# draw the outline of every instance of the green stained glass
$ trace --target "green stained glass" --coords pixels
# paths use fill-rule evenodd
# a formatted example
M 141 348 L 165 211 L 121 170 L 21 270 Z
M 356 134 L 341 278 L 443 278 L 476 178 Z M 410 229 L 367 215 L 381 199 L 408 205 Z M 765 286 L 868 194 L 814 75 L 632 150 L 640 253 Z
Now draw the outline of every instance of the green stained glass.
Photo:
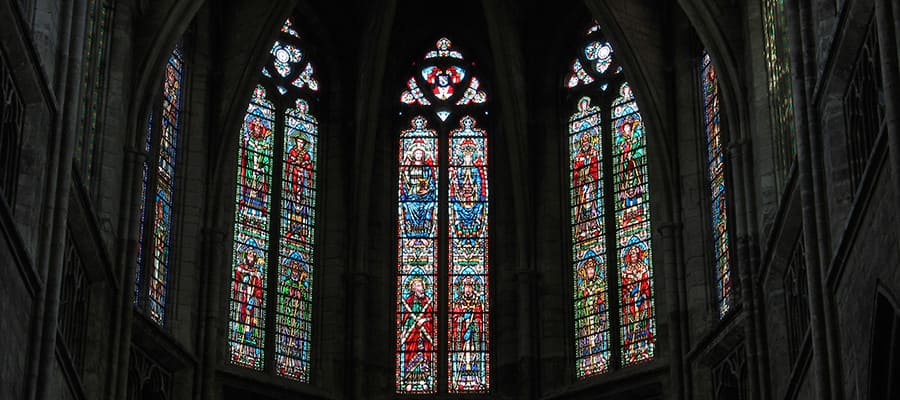
M 770 104 L 773 141 L 773 148 L 776 166 L 776 178 L 778 185 L 783 187 L 786 176 L 796 152 L 792 84 L 788 34 L 784 0 L 763 0 L 763 14 L 765 45 L 765 56 L 767 71 L 769 99 Z
M 576 372 L 578 378 L 588 377 L 655 358 L 656 334 L 650 218 L 650 198 L 645 127 L 634 95 L 610 43 L 599 26 L 593 25 L 588 31 L 582 50 L 573 62 L 565 84 L 575 109 L 567 124 L 570 180 L 569 195 L 571 221 L 571 265 L 573 278 Z
M 107 70 L 106 66 L 109 41 L 108 37 L 112 18 L 112 5 L 106 0 L 89 0 L 87 20 L 84 45 L 81 84 L 81 98 L 79 108 L 79 119 L 74 157 L 74 161 L 80 172 L 85 184 L 90 188 L 94 179 L 96 165 L 95 156 L 99 132 L 99 119 L 102 115 L 103 99 Z
M 312 65 L 304 54 L 302 37 L 289 18 L 283 25 L 279 36 L 270 49 L 270 59 L 261 69 L 261 75 L 248 106 L 240 134 L 235 200 L 234 235 L 228 340 L 231 363 L 261 371 L 269 364 L 277 376 L 309 383 L 311 370 L 314 272 L 317 260 L 315 251 L 318 195 L 317 167 L 319 158 L 318 122 L 313 112 L 319 86 Z M 274 290 L 274 308 L 267 304 L 269 290 Z M 274 326 L 266 326 L 266 320 L 274 321 Z

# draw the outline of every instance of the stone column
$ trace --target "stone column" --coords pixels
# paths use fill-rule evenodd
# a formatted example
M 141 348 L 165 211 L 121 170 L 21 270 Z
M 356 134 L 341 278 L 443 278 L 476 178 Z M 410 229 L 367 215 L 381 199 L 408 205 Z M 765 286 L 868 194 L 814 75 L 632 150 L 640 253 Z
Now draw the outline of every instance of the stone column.
M 685 279 L 683 266 L 677 253 L 681 243 L 681 236 L 683 227 L 680 222 L 663 222 L 659 226 L 660 239 L 658 243 L 662 245 L 662 251 L 664 263 L 662 267 L 666 272 L 666 285 L 668 289 L 669 314 L 667 319 L 672 325 L 669 336 L 670 353 L 672 357 L 670 364 L 671 394 L 669 398 L 675 400 L 682 400 L 688 398 L 689 394 L 685 388 L 685 382 L 689 380 L 684 357 L 685 351 L 683 329 L 684 314 L 683 310 L 685 306 L 682 301 L 682 295 L 685 290 Z
M 822 259 L 820 229 L 827 229 L 828 225 L 821 213 L 821 200 L 816 195 L 827 196 L 824 192 L 817 193 L 816 173 L 823 174 L 821 166 L 817 165 L 818 158 L 815 154 L 814 137 L 819 134 L 816 121 L 817 109 L 808 100 L 815 85 L 815 42 L 811 46 L 805 45 L 814 39 L 808 1 L 798 0 L 788 0 L 785 5 L 791 41 L 790 53 L 793 82 L 793 96 L 795 115 L 798 171 L 803 227 L 803 239 L 806 250 L 806 257 L 812 343 L 814 380 L 818 399 L 841 399 L 843 388 L 835 359 L 840 356 L 834 352 L 829 337 L 835 334 L 831 329 L 828 313 L 831 293 L 825 289 L 823 278 L 823 264 L 828 261 Z
M 898 62 L 898 39 L 895 31 L 900 20 L 900 5 L 896 4 L 895 0 L 875 0 L 875 16 L 877 28 L 885 106 L 885 119 L 887 130 L 889 159 L 896 203 L 900 203 L 900 121 L 897 120 L 900 116 L 900 62 Z
M 493 1 L 483 3 L 491 54 L 496 64 L 496 73 L 507 78 L 497 85 L 494 104 L 503 104 L 505 110 L 498 124 L 497 132 L 503 132 L 503 143 L 507 145 L 502 151 L 508 155 L 509 163 L 506 167 L 511 178 L 507 185 L 512 201 L 513 230 L 515 237 L 513 253 L 516 267 L 518 304 L 517 309 L 517 357 L 520 363 L 517 370 L 518 398 L 525 399 L 538 398 L 536 353 L 538 332 L 534 319 L 536 295 L 535 289 L 534 248 L 534 234 L 527 228 L 532 217 L 533 202 L 530 192 L 526 186 L 527 179 L 528 151 L 527 144 L 523 139 L 529 136 L 528 129 L 527 94 L 525 89 L 524 62 L 517 27 L 507 11 L 518 5 L 508 1 Z
M 759 278 L 760 259 L 759 255 L 758 232 L 755 224 L 757 220 L 756 207 L 754 166 L 751 154 L 753 146 L 746 133 L 742 140 L 733 144 L 729 148 L 733 173 L 733 185 L 735 196 L 743 200 L 740 217 L 744 219 L 742 233 L 745 241 L 739 248 L 738 275 L 745 269 L 746 275 L 742 275 L 741 285 L 744 292 L 740 294 L 742 299 L 748 297 L 743 305 L 748 308 L 749 316 L 752 323 L 748 331 L 753 335 L 747 338 L 748 344 L 747 351 L 752 353 L 752 357 L 748 356 L 748 367 L 757 370 L 759 399 L 771 399 L 767 336 L 765 319 L 763 315 L 765 300 Z M 746 125 L 741 124 L 742 130 L 746 131 Z
M 202 351 L 202 357 L 200 367 L 200 387 L 201 398 L 207 400 L 214 400 L 218 398 L 217 386 L 215 380 L 219 357 L 219 351 L 223 348 L 225 335 L 218 335 L 224 328 L 223 318 L 219 315 L 224 301 L 222 294 L 226 291 L 221 285 L 226 279 L 225 274 L 230 274 L 230 268 L 221 268 L 231 264 L 224 256 L 229 253 L 230 243 L 225 242 L 230 233 L 220 229 L 213 228 L 204 230 L 204 238 L 203 251 L 208 257 L 204 267 L 206 271 L 206 284 L 205 303 L 203 309 L 203 321 L 201 325 Z M 210 213 L 216 217 L 220 217 L 221 211 Z M 229 195 L 224 199 L 231 199 Z
M 379 112 L 383 101 L 382 90 L 387 62 L 387 57 L 398 0 L 379 0 L 372 7 L 373 15 L 362 29 L 359 64 L 356 71 L 358 86 L 354 109 L 356 146 L 352 158 L 358 162 L 353 167 L 356 172 L 352 183 L 352 200 L 348 242 L 349 256 L 348 277 L 351 281 L 352 291 L 348 301 L 349 311 L 348 338 L 350 345 L 346 359 L 348 364 L 346 397 L 350 399 L 365 399 L 371 395 L 367 393 L 365 365 L 369 362 L 359 355 L 366 353 L 367 332 L 366 312 L 369 277 L 367 273 L 369 265 L 368 260 L 369 212 L 371 205 L 372 177 L 377 135 L 383 116 Z
M 83 44 L 84 20 L 86 4 L 83 0 L 73 1 L 70 9 L 60 17 L 65 27 L 60 33 L 60 42 L 58 72 L 55 88 L 58 96 L 60 114 L 56 124 L 55 132 L 59 139 L 59 147 L 55 157 L 58 162 L 55 166 L 55 177 L 52 171 L 50 184 L 55 186 L 55 193 L 47 215 L 51 219 L 49 230 L 40 244 L 43 257 L 40 261 L 40 270 L 45 278 L 45 285 L 39 301 L 40 312 L 34 317 L 42 319 L 39 330 L 34 332 L 39 343 L 36 361 L 37 369 L 32 393 L 34 399 L 41 400 L 49 398 L 48 390 L 52 385 L 51 369 L 56 365 L 55 357 L 63 266 L 67 231 L 67 216 L 72 178 L 72 169 L 80 92 L 81 63 Z
M 365 383 L 366 366 L 369 362 L 366 329 L 368 300 L 365 294 L 371 291 L 371 278 L 367 273 L 357 272 L 349 274 L 353 292 L 351 312 L 351 325 L 355 332 L 351 337 L 353 350 L 347 359 L 351 366 L 352 372 L 351 388 L 347 391 L 351 399 L 364 399 L 369 397 Z
M 25 372 L 25 383 L 24 392 L 27 399 L 33 399 L 37 390 L 40 361 L 41 334 L 44 321 L 43 317 L 46 298 L 47 267 L 49 258 L 49 251 L 41 251 L 35 260 L 37 270 L 41 285 L 35 295 L 35 300 L 32 307 L 32 318 L 29 330 L 31 334 L 28 347 L 30 355 Z M 62 142 L 61 128 L 62 122 L 62 105 L 58 101 L 54 106 L 53 124 L 47 128 L 54 130 L 54 134 L 48 135 L 47 170 L 47 178 L 44 184 L 46 200 L 45 211 L 41 214 L 40 241 L 43 250 L 52 243 L 53 219 L 57 198 L 56 194 Z M 54 94 L 65 94 L 67 73 L 59 73 L 54 78 L 52 90 Z M 71 8 L 66 8 L 66 12 L 60 19 L 64 25 L 60 32 L 65 34 L 65 38 L 70 37 L 71 25 L 73 21 Z M 57 66 L 65 72 L 68 61 L 68 48 L 62 47 L 57 55 Z M 34 21 L 26 15 L 26 20 L 20 22 L 20 31 L 24 32 Z M 29 4 L 29 8 L 33 9 L 35 4 Z
M 147 157 L 146 153 L 136 145 L 125 152 L 125 169 L 122 198 L 124 206 L 120 215 L 120 234 L 122 247 L 115 261 L 115 265 L 121 265 L 121 272 L 116 278 L 119 283 L 120 291 L 113 308 L 117 314 L 113 319 L 113 342 L 111 347 L 110 362 L 111 378 L 108 383 L 107 392 L 107 397 L 111 399 L 119 398 L 124 395 L 127 384 L 128 359 L 130 354 L 129 349 L 131 341 L 131 329 L 134 295 L 133 287 L 136 268 L 137 246 L 140 240 L 137 236 L 137 228 L 140 205 L 140 197 L 142 181 L 141 177 L 141 168 Z
M 534 317 L 534 303 L 537 297 L 536 291 L 537 273 L 530 269 L 521 269 L 516 271 L 517 307 L 516 321 L 518 334 L 517 341 L 518 366 L 517 373 L 518 388 L 517 399 L 530 399 L 537 398 L 539 389 L 536 378 L 533 373 L 537 366 L 535 354 L 534 335 L 536 333 Z M 492 367 L 496 370 L 496 361 Z M 492 322 L 492 326 L 496 326 L 496 322 Z

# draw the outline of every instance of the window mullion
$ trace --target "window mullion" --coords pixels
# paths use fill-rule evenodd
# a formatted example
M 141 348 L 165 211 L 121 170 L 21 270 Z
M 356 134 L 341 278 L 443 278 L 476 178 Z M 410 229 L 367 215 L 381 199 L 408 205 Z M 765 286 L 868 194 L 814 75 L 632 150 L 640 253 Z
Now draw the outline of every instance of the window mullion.
M 611 127 L 612 118 L 610 106 L 612 99 L 607 96 L 601 95 L 600 127 L 602 148 L 602 159 L 603 201 L 605 211 L 603 215 L 605 228 L 604 237 L 606 241 L 607 291 L 608 307 L 607 312 L 608 318 L 610 361 L 608 365 L 610 370 L 618 368 L 622 365 L 620 329 L 620 309 L 618 265 L 616 235 L 617 227 L 616 220 L 614 176 L 614 167 L 612 149 L 613 133 Z
M 285 107 L 279 102 L 275 102 L 275 117 L 274 144 L 271 177 L 271 193 L 272 193 L 269 217 L 269 246 L 267 250 L 266 277 L 266 290 L 264 294 L 266 298 L 265 319 L 265 326 L 266 334 L 264 343 L 264 372 L 275 373 L 276 335 L 277 291 L 280 241 L 281 211 L 284 134 L 286 128 Z
M 438 152 L 439 156 L 438 177 L 438 204 L 439 208 L 438 225 L 438 267 L 440 272 L 436 274 L 435 295 L 441 307 L 438 313 L 440 320 L 438 326 L 438 333 L 439 339 L 437 343 L 438 348 L 437 387 L 439 394 L 448 392 L 449 362 L 449 309 L 450 271 L 452 267 L 450 263 L 449 242 L 449 214 L 450 210 L 449 199 L 449 135 L 448 124 L 442 123 L 438 131 Z

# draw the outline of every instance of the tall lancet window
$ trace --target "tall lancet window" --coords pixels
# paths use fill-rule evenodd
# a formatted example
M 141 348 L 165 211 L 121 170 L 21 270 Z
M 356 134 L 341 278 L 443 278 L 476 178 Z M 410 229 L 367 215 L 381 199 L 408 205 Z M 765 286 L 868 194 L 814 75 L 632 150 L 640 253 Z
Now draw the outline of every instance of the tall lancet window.
M 762 5 L 765 43 L 765 55 L 767 71 L 769 99 L 771 114 L 773 149 L 776 171 L 776 182 L 780 189 L 784 187 L 788 171 L 796 153 L 791 70 L 788 31 L 784 0 L 765 0 Z
M 107 86 L 108 72 L 107 68 L 111 31 L 114 14 L 115 2 L 108 0 L 88 0 L 86 7 L 86 21 L 82 59 L 82 70 L 80 87 L 81 93 L 78 128 L 76 132 L 74 155 L 74 162 L 86 187 L 93 193 L 97 188 L 94 184 L 100 166 L 98 157 L 102 152 L 101 144 L 105 99 L 104 90 Z
M 396 339 L 396 387 L 398 393 L 486 393 L 490 386 L 489 317 L 488 206 L 488 133 L 480 124 L 487 114 L 484 107 L 487 97 L 474 73 L 474 63 L 466 63 L 461 53 L 453 48 L 449 39 L 441 37 L 435 50 L 427 52 L 422 62 L 418 63 L 401 96 L 403 124 L 409 127 L 400 131 L 399 140 Z
M 635 97 L 615 56 L 613 47 L 598 25 L 589 28 L 567 78 L 567 105 L 572 111 L 568 125 L 571 228 L 571 257 L 574 288 L 576 374 L 579 379 L 653 359 L 655 352 L 655 312 L 653 294 L 653 273 L 651 251 L 650 206 L 647 169 L 646 133 Z
M 288 18 L 283 25 L 278 38 L 271 46 L 270 54 L 249 102 L 239 136 L 229 317 L 227 336 L 231 363 L 304 382 L 309 382 L 313 270 L 315 259 L 318 140 L 318 124 L 314 114 L 319 86 L 314 74 L 314 68 L 302 50 L 304 42 Z
M 173 225 L 175 201 L 177 158 L 183 122 L 183 106 L 185 75 L 185 60 L 183 47 L 180 41 L 172 51 L 165 65 L 161 97 L 151 108 L 143 146 L 148 155 L 143 165 L 138 252 L 135 285 L 135 305 L 146 311 L 149 318 L 161 326 L 165 325 L 168 300 L 169 271 L 173 263 Z
M 717 304 L 720 318 L 724 317 L 732 308 L 732 287 L 727 218 L 727 202 L 725 172 L 725 160 L 719 116 L 719 89 L 716 71 L 708 53 L 704 51 L 701 58 L 701 77 L 703 100 L 703 117 L 706 134 L 707 152 L 707 166 L 713 234 L 717 289 Z

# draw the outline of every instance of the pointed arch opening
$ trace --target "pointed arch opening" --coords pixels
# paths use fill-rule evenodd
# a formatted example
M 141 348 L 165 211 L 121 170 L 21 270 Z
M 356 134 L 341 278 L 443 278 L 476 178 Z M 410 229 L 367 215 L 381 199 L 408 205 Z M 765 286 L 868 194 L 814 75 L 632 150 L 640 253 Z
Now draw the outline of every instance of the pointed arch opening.
M 571 250 L 570 256 L 574 288 L 574 317 L 576 376 L 580 379 L 651 360 L 655 356 L 656 335 L 650 217 L 650 195 L 648 178 L 646 132 L 640 110 L 611 43 L 599 25 L 595 23 L 585 30 L 578 53 L 571 62 L 566 81 L 566 105 L 572 111 L 567 124 Z
M 254 87 L 240 131 L 237 157 L 232 266 L 227 337 L 231 363 L 302 382 L 309 382 L 311 349 L 314 268 L 317 264 L 316 251 L 317 169 L 319 149 L 318 122 L 315 114 L 319 88 L 314 66 L 304 51 L 305 42 L 295 27 L 293 18 L 287 18 L 270 50 L 269 58 L 261 70 L 258 84 Z
M 399 144 L 395 366 L 396 392 L 402 394 L 470 393 L 487 393 L 490 388 L 489 238 L 488 219 L 488 132 L 483 126 L 487 96 L 475 74 L 475 64 L 465 60 L 448 38 L 440 38 L 415 69 L 400 97 L 402 106 L 401 118 L 409 122 L 409 128 L 401 130 Z

